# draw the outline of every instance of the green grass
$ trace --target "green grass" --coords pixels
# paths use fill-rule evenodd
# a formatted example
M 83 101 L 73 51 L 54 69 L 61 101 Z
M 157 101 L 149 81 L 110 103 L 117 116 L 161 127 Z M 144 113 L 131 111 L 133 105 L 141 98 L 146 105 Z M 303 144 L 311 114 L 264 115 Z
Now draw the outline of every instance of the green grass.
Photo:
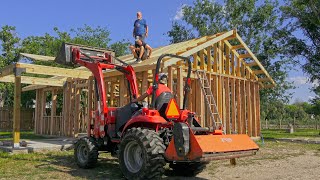
M 113 158 L 108 154 L 102 154 L 98 157 L 101 159 L 96 168 L 90 169 L 79 169 L 74 161 L 73 155 L 73 151 L 61 151 L 59 152 L 31 153 L 32 154 L 16 154 L 12 155 L 4 152 L 0 152 L 0 170 L 1 174 L 0 179 L 12 179 L 13 176 L 15 180 L 16 179 L 121 179 L 122 177 L 121 171 L 120 171 L 117 160 Z
M 319 131 L 320 133 L 320 130 L 308 129 L 299 129 L 295 130 L 293 134 L 288 133 L 287 130 L 280 129 L 282 130 L 276 129 L 263 129 L 261 132 L 263 137 L 266 139 L 286 138 L 300 138 L 298 137 L 307 138 L 320 138 Z
M 35 135 L 34 132 L 30 131 L 24 131 L 20 133 L 20 138 L 23 139 L 29 140 L 36 139 L 47 139 L 52 137 L 47 137 L 39 135 Z M 12 137 L 12 132 L 0 132 L 0 141 L 3 140 L 10 140 L 14 137 Z

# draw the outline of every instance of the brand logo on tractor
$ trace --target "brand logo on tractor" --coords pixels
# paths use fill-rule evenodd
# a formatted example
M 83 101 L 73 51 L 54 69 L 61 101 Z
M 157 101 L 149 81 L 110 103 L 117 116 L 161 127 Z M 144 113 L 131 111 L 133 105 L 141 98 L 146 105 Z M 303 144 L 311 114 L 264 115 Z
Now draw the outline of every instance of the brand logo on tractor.
M 224 142 L 228 142 L 228 143 L 232 142 L 232 139 L 230 138 L 221 138 L 221 141 Z

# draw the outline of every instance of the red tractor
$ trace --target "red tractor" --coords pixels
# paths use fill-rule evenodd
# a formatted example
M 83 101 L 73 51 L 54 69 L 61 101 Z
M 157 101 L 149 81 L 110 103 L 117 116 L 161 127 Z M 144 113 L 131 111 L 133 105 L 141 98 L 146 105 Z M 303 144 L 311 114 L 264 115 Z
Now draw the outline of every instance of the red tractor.
M 69 63 L 78 64 L 84 66 L 90 70 L 95 78 L 95 92 L 97 100 L 97 108 L 94 112 L 94 117 L 88 121 L 87 133 L 87 137 L 82 138 L 75 143 L 74 156 L 79 167 L 84 168 L 89 168 L 94 167 L 97 162 L 99 151 L 107 151 L 118 158 L 121 171 L 127 179 L 147 179 L 160 178 L 164 171 L 165 164 L 169 163 L 174 172 L 181 173 L 187 175 L 195 175 L 201 171 L 209 161 L 220 159 L 233 159 L 239 157 L 253 155 L 258 151 L 259 147 L 246 135 L 224 135 L 219 127 L 207 128 L 209 127 L 201 127 L 196 118 L 194 113 L 186 108 L 187 96 L 190 86 L 191 63 L 189 58 L 169 54 L 165 54 L 159 57 L 154 76 L 152 102 L 150 107 L 144 107 L 140 104 L 131 102 L 122 107 L 107 107 L 107 95 L 105 90 L 103 70 L 114 69 L 123 73 L 128 81 L 128 90 L 131 101 L 137 98 L 138 92 L 136 77 L 133 67 L 122 61 L 116 58 L 112 58 L 109 52 L 104 51 L 100 49 L 96 49 L 69 44 L 64 44 L 56 60 L 61 63 Z M 158 87 L 158 76 L 162 58 L 167 57 L 182 58 L 188 65 L 188 71 L 185 84 L 184 92 L 183 109 L 178 107 L 171 93 L 163 93 L 155 99 L 155 93 Z M 117 60 L 120 63 L 112 63 Z

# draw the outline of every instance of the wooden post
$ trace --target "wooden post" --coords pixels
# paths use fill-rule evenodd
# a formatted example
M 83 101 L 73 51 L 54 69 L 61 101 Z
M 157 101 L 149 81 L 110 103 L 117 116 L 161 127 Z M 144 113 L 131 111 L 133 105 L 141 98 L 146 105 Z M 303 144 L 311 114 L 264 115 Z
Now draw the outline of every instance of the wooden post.
M 20 117 L 21 119 L 20 114 L 21 108 L 20 110 L 21 98 L 21 77 L 20 75 L 16 76 L 18 75 L 15 76 L 15 80 L 14 99 L 14 104 L 13 121 L 13 148 L 20 148 Z
M 169 66 L 168 69 L 168 84 L 167 84 L 169 89 L 171 89 L 172 91 L 173 87 L 173 71 L 172 66 Z
M 241 90 L 240 85 L 240 80 L 238 79 L 236 79 L 236 85 L 235 83 L 236 88 L 236 92 L 237 108 L 237 118 L 236 116 L 237 124 L 236 122 L 237 126 L 236 126 L 237 128 L 237 133 L 240 134 L 242 133 L 241 124 L 241 99 L 240 88 Z
M 229 78 L 227 78 L 229 77 L 225 78 L 225 108 L 226 106 L 225 110 L 226 114 L 224 115 L 226 115 L 225 119 L 226 125 L 226 134 L 230 134 L 230 91 Z
M 241 92 L 241 111 L 242 109 L 241 116 L 241 122 L 242 134 L 246 134 L 246 104 L 245 89 L 245 82 L 246 84 L 245 80 L 241 80 L 241 88 L 240 86 Z
M 231 118 L 232 123 L 231 132 L 232 134 L 236 132 L 236 99 L 235 88 L 236 82 L 235 78 L 232 78 L 231 81 Z
M 251 91 L 251 87 L 250 89 L 251 84 L 249 80 L 248 80 L 246 84 L 246 95 L 247 107 L 246 105 L 247 111 L 247 127 L 248 133 L 247 131 L 248 136 L 252 136 L 252 106 Z
M 75 112 L 74 121 L 74 137 L 78 137 L 79 130 L 80 124 L 80 88 L 75 88 L 75 107 L 74 114 Z M 78 80 L 77 84 L 79 82 Z
M 141 90 L 141 94 L 145 93 L 147 91 L 148 87 L 148 71 L 144 71 L 143 73 L 142 71 L 142 77 Z M 170 79 L 169 77 L 168 79 Z
M 257 116 L 256 127 L 257 129 L 256 134 L 253 135 L 257 136 L 260 135 L 261 128 L 260 117 L 260 99 L 259 88 L 259 84 L 257 83 L 255 83 L 255 88 L 256 94 L 255 92 L 256 98 L 256 104 L 257 108 L 256 115 Z
M 57 91 L 58 90 L 54 89 L 51 91 L 52 97 L 51 96 L 52 100 L 51 98 L 52 102 L 51 113 L 50 128 L 50 135 L 52 135 L 55 133 L 53 132 L 57 130 L 57 126 L 56 128 L 54 121 L 54 116 L 56 116 L 56 107 L 57 101 L 56 103 L 57 97 Z

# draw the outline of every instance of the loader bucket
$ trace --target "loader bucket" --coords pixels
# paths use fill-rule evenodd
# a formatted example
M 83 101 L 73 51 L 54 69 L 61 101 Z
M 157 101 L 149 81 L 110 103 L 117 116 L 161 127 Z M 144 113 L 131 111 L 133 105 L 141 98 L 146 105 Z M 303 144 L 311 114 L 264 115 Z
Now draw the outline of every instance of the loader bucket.
M 244 134 L 222 135 L 211 135 L 213 134 L 205 135 L 194 135 L 190 129 L 190 138 L 189 142 L 190 146 L 188 155 L 183 156 L 179 156 L 175 148 L 174 141 L 173 137 L 168 147 L 165 154 L 167 160 L 172 161 L 207 161 L 223 159 L 230 159 L 247 156 L 254 155 L 260 148 L 251 140 L 249 136 Z
M 79 48 L 81 52 L 82 52 L 90 56 L 103 56 L 105 52 L 106 53 L 109 53 L 114 56 L 115 54 L 113 50 L 100 48 L 92 47 L 83 45 L 67 43 L 62 43 L 58 54 L 55 59 L 55 62 L 65 65 L 74 65 L 74 63 L 72 61 L 72 48 L 75 47 Z

